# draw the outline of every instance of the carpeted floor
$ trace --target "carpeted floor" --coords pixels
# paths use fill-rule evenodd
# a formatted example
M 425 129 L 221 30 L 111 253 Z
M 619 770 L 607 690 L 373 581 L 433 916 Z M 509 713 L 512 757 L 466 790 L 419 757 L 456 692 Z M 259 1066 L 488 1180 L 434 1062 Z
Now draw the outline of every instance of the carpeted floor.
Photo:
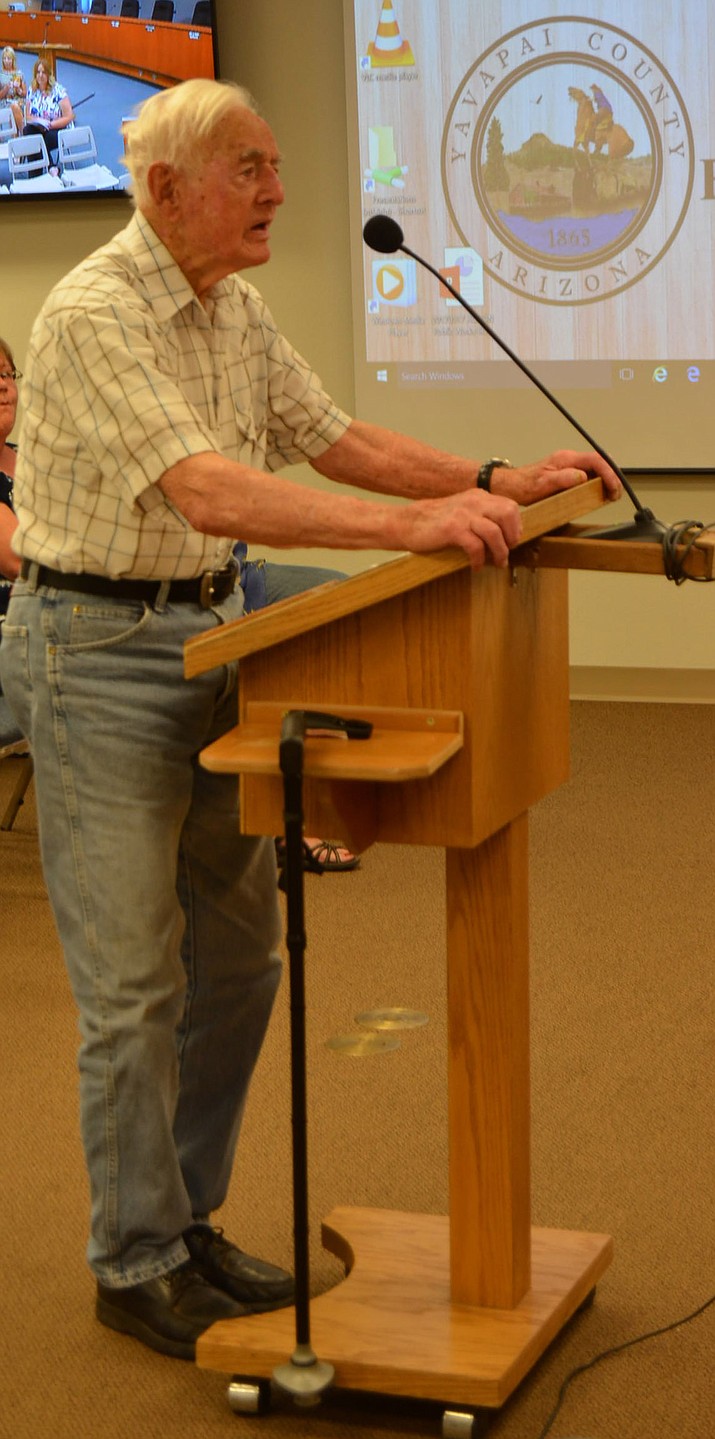
M 596 1354 L 693 1311 L 715 1291 L 712 1148 L 713 1046 L 712 1004 L 715 709 L 705 706 L 578 704 L 572 710 L 573 779 L 532 811 L 533 1213 L 536 1224 L 610 1232 L 616 1255 L 591 1307 L 565 1331 L 492 1425 L 493 1439 L 538 1439 L 565 1375 Z M 226 1403 L 226 1378 L 151 1353 L 134 1341 L 104 1331 L 92 1317 L 93 1283 L 84 1261 L 87 1198 L 76 1113 L 76 1022 L 38 864 L 32 789 L 11 833 L 0 835 L 2 1046 L 0 1050 L 0 1244 L 3 1318 L 0 1328 L 0 1436 L 4 1439 L 129 1439 L 170 1433 L 173 1439 L 285 1439 L 439 1434 L 438 1419 L 424 1412 L 275 1409 L 263 1419 L 235 1417 Z M 446 1210 L 446 1140 L 443 856 L 438 851 L 379 846 L 365 855 L 360 872 L 307 881 L 311 1180 L 314 1285 L 321 1289 L 338 1278 L 337 1264 L 319 1251 L 320 1216 L 342 1202 L 439 1213 Z M 623 1353 L 576 1379 L 551 1433 L 558 1439 L 707 1439 L 715 1424 L 714 1306 L 692 1323 Z M 245 1246 L 289 1265 L 291 1252 L 287 993 L 284 985 L 253 1089 L 231 1196 L 218 1221 Z M 357 1011 L 387 1003 L 424 1009 L 431 1023 L 405 1037 L 399 1051 L 368 1060 L 340 1058 L 324 1042 L 349 1028 Z M 0 799 L 9 782 L 9 761 L 0 766 Z

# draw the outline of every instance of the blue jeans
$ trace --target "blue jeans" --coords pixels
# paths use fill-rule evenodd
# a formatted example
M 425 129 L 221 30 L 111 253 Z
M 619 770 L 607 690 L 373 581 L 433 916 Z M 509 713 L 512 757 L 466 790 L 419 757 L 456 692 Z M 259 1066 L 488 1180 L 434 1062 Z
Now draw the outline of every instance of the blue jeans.
M 238 834 L 236 778 L 211 774 L 197 763 L 200 749 L 236 723 L 237 667 L 224 667 L 187 682 L 183 675 L 183 642 L 189 637 L 241 614 L 241 589 L 215 611 L 184 603 L 163 608 L 47 588 L 33 591 L 29 582 L 16 582 L 0 648 L 5 693 L 33 749 L 41 849 L 45 876 L 80 1018 L 80 1086 L 82 1130 L 91 1189 L 90 1264 L 100 1281 L 124 1287 L 164 1273 L 187 1258 L 182 1232 L 195 1218 L 209 1215 L 225 1198 L 249 1082 L 265 1033 L 281 971 L 276 950 L 280 929 L 273 841 Z
M 288 563 L 246 559 L 247 546 L 241 541 L 234 546 L 234 554 L 241 566 L 240 582 L 244 592 L 244 607 L 247 614 L 271 604 L 298 594 L 332 580 L 340 580 L 347 577 L 344 572 L 324 567 L 295 565 Z

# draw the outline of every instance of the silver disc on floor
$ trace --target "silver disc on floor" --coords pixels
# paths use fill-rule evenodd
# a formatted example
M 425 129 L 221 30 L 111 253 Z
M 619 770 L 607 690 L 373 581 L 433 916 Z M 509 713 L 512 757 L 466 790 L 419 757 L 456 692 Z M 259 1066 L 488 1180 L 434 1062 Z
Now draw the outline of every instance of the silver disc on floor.
M 345 1056 L 352 1057 L 365 1057 L 397 1049 L 401 1042 L 397 1035 L 392 1034 L 373 1032 L 375 1033 L 353 1033 L 335 1036 L 326 1041 L 326 1047 Z
M 428 1016 L 423 1012 L 403 1007 L 389 1007 L 363 1012 L 355 1016 L 355 1022 L 365 1028 L 377 1031 L 392 1031 L 419 1028 L 425 1025 L 429 1022 Z

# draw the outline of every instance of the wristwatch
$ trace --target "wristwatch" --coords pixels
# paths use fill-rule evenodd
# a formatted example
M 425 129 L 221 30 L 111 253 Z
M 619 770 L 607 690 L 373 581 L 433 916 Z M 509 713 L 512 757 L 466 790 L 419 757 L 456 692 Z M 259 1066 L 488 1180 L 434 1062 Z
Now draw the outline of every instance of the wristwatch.
M 492 457 L 483 463 L 478 472 L 476 483 L 477 487 L 489 492 L 491 488 L 491 479 L 493 470 L 498 467 L 510 469 L 512 468 L 511 462 L 507 459 L 502 457 Z

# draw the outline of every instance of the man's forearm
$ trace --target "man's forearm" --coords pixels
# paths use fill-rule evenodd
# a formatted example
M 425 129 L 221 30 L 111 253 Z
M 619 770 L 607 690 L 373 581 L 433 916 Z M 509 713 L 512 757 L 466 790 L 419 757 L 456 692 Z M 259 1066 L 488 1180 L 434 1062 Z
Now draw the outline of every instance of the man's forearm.
M 209 452 L 182 461 L 164 474 L 159 488 L 195 529 L 208 534 L 233 536 L 249 543 L 260 543 L 276 548 L 312 547 L 404 549 L 398 507 L 347 495 L 307 487 L 268 472 L 256 471 Z
M 476 463 L 438 451 L 402 436 L 354 421 L 342 437 L 312 466 L 330 479 L 408 500 L 400 505 L 307 487 L 206 452 L 179 462 L 163 475 L 160 488 L 197 531 L 283 548 L 312 547 L 427 552 L 458 545 L 478 567 L 488 555 L 499 566 L 507 563 L 509 549 L 519 542 L 522 526 L 518 508 L 584 482 L 591 475 L 601 475 L 607 494 L 616 499 L 620 491 L 618 478 L 603 458 L 591 452 L 557 451 L 537 463 L 513 469 L 496 466 L 493 472 L 491 494 L 476 486 Z
M 424 553 L 447 547 L 461 546 L 474 566 L 482 565 L 488 551 L 496 564 L 507 564 L 509 547 L 517 543 L 522 529 L 519 511 L 513 500 L 485 494 L 472 484 L 454 493 L 416 499 L 409 503 L 384 503 L 312 488 L 229 461 L 210 451 L 179 462 L 164 474 L 159 488 L 195 529 L 208 534 L 230 536 L 278 548 L 315 547 L 342 549 L 378 549 Z
M 366 490 L 395 495 L 408 499 L 444 497 L 467 489 L 475 484 L 479 462 L 443 452 L 408 436 L 354 419 L 345 433 L 318 459 L 311 462 L 314 469 L 330 479 Z

